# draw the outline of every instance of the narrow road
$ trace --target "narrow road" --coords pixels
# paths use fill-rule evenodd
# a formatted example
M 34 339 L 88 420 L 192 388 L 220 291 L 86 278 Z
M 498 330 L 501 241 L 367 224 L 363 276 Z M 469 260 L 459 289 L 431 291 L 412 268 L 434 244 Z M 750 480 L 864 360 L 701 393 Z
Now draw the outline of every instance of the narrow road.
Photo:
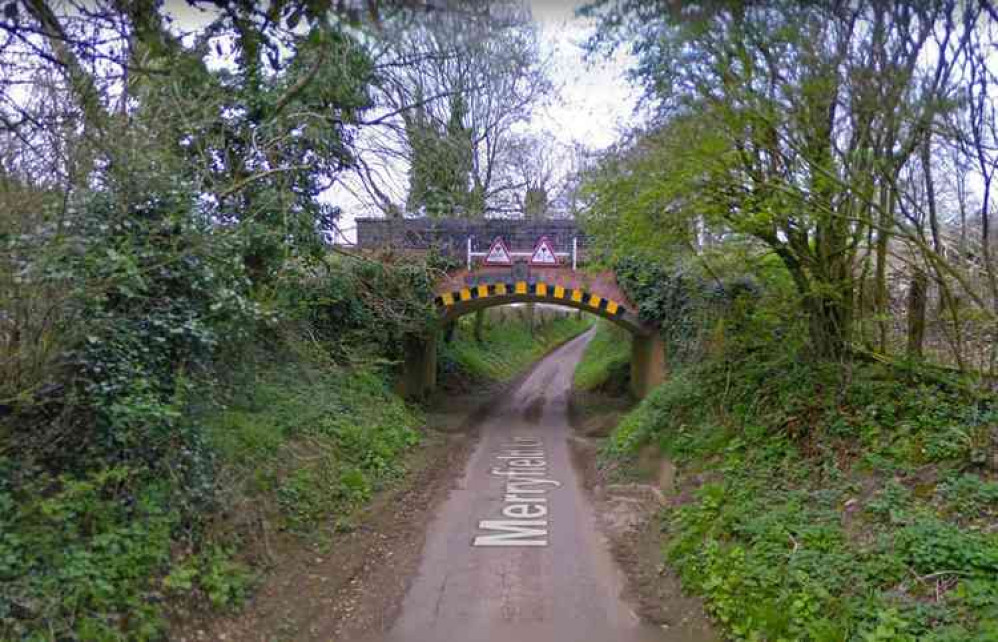
M 391 642 L 646 642 L 667 640 L 660 628 L 642 624 L 620 598 L 623 579 L 597 529 L 594 513 L 570 460 L 567 406 L 574 368 L 591 336 L 590 332 L 564 345 L 542 361 L 526 380 L 484 419 L 480 427 L 480 439 L 463 475 L 430 525 L 418 574 L 408 591 L 399 616 L 387 639 Z

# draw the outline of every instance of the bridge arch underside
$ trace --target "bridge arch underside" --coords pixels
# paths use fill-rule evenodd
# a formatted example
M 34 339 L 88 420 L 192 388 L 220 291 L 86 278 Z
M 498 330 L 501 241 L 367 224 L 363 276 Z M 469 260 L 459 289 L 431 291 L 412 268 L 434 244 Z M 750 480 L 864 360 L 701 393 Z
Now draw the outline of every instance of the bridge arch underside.
M 642 322 L 636 313 L 623 303 L 590 291 L 539 282 L 494 282 L 438 292 L 436 303 L 440 312 L 439 325 L 425 336 L 412 338 L 407 346 L 403 390 L 406 396 L 419 398 L 428 395 L 436 386 L 436 346 L 440 329 L 448 323 L 468 314 L 492 307 L 520 303 L 542 303 L 577 309 L 605 318 L 629 331 L 632 336 L 631 361 L 631 392 L 637 398 L 642 398 L 653 388 L 666 378 L 666 365 L 664 345 L 656 328 Z
M 585 290 L 567 288 L 540 283 L 513 282 L 484 284 L 441 293 L 435 300 L 441 312 L 441 321 L 446 323 L 473 312 L 492 307 L 521 303 L 540 303 L 556 305 L 581 310 L 607 319 L 623 327 L 633 335 L 652 335 L 656 329 L 641 322 L 637 315 L 620 302 Z

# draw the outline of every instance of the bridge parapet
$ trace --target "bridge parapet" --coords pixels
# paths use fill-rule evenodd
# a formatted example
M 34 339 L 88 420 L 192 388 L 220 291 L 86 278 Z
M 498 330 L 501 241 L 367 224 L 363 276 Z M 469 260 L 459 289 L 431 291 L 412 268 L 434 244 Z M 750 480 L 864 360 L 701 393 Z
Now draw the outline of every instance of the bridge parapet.
M 584 255 L 587 239 L 573 219 L 555 219 L 539 221 L 531 221 L 512 219 L 486 219 L 482 220 L 413 218 L 405 219 L 361 218 L 356 220 L 357 228 L 357 245 L 362 249 L 372 249 L 388 247 L 407 250 L 428 250 L 432 248 L 444 254 L 463 259 L 467 253 L 469 239 L 472 253 L 486 252 L 496 237 L 501 237 L 509 249 L 515 252 L 530 251 L 541 237 L 547 237 L 557 253 L 570 253 L 576 247 L 580 257 Z

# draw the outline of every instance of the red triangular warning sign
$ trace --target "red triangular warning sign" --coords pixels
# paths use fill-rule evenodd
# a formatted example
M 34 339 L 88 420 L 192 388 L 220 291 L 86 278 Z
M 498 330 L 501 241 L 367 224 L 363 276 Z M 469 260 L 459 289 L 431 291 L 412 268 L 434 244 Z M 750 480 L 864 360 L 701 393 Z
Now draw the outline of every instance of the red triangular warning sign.
M 541 237 L 536 246 L 532 254 L 530 261 L 531 265 L 558 265 L 558 260 L 555 254 L 553 246 L 547 237 Z
M 512 261 L 509 251 L 501 237 L 496 237 L 489 249 L 484 262 L 487 265 L 511 265 Z

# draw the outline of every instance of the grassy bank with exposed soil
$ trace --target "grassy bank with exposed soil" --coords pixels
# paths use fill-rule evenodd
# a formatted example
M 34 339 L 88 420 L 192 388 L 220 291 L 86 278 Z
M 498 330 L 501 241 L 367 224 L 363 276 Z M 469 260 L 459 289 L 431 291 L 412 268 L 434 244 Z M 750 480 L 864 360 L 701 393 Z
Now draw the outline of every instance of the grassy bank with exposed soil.
M 599 329 L 585 351 L 582 359 L 576 369 L 574 377 L 574 388 L 579 391 L 588 392 L 601 391 L 614 394 L 623 394 L 628 388 L 630 375 L 629 371 L 631 336 L 627 331 L 605 320 L 600 320 L 597 324 Z
M 572 395 L 569 410 L 572 423 L 578 433 L 591 438 L 604 438 L 611 432 L 623 414 L 633 407 L 635 401 L 629 392 L 631 336 L 627 331 L 603 319 L 597 322 L 597 329 L 575 370 Z
M 224 459 L 233 508 L 216 526 L 220 540 L 240 542 L 225 559 L 239 575 L 227 580 L 217 605 L 228 608 L 209 613 L 194 601 L 176 601 L 171 636 L 189 639 L 294 640 L 346 639 L 385 625 L 404 593 L 401 580 L 416 570 L 425 527 L 438 501 L 445 496 L 453 475 L 460 471 L 475 437 L 464 430 L 469 416 L 485 398 L 469 394 L 467 404 L 441 396 L 424 408 L 407 404 L 392 391 L 387 371 L 372 365 L 339 366 L 303 345 L 295 352 L 249 364 L 244 377 L 235 372 L 226 406 L 208 417 L 212 444 Z M 459 328 L 441 358 L 441 386 L 453 389 L 480 387 L 484 394 L 493 394 L 492 386 L 520 373 L 545 352 L 589 327 L 572 316 L 538 315 L 533 335 L 519 314 L 494 317 L 486 324 L 483 343 L 475 340 L 472 330 Z M 189 591 L 199 571 L 179 569 L 166 578 L 168 583 L 180 582 Z M 392 565 L 376 563 L 390 557 Z
M 775 349 L 717 355 L 677 368 L 668 380 L 618 423 L 598 456 L 603 475 L 627 476 L 652 449 L 677 467 L 665 490 L 667 505 L 660 517 L 665 560 L 679 573 L 685 591 L 704 598 L 709 613 L 731 639 L 754 640 L 958 641 L 998 639 L 998 476 L 995 469 L 998 411 L 995 395 L 956 377 L 924 369 L 858 362 L 848 366 L 808 363 Z M 579 380 L 588 383 L 605 360 L 596 347 L 580 366 Z
M 576 368 L 569 412 L 575 435 L 571 442 L 574 462 L 595 507 L 600 528 L 626 578 L 625 598 L 642 620 L 662 626 L 678 639 L 700 642 L 712 642 L 718 638 L 698 598 L 684 594 L 679 577 L 663 566 L 659 514 L 662 508 L 662 485 L 667 485 L 674 469 L 656 448 L 643 448 L 625 462 L 610 461 L 601 455 L 618 425 L 638 403 L 631 395 L 629 388 L 630 337 L 627 331 L 602 320 Z

